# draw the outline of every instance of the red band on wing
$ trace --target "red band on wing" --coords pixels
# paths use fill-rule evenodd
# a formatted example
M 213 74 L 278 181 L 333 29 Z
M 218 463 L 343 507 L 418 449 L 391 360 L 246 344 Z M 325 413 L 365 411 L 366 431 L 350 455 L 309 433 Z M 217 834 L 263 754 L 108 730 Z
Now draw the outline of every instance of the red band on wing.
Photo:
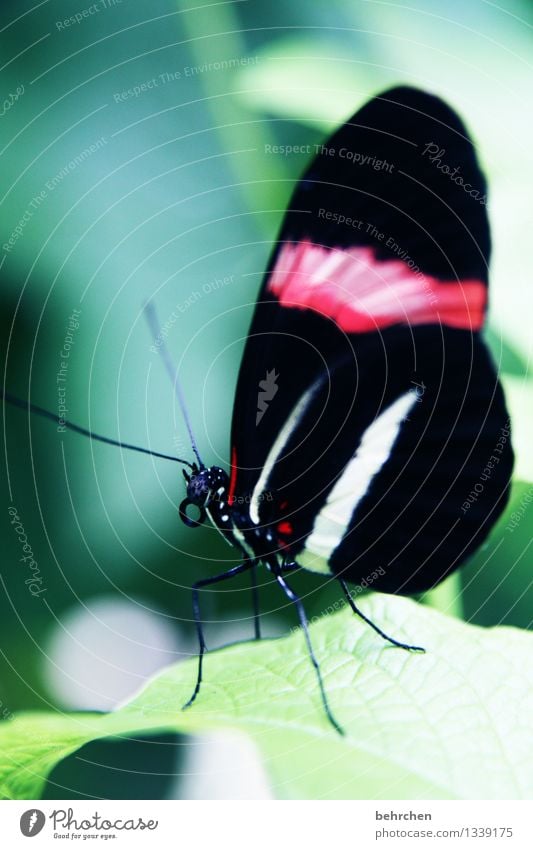
M 377 260 L 372 248 L 328 249 L 306 240 L 298 243 L 287 243 L 282 247 L 266 288 L 274 294 L 282 305 L 304 309 L 309 308 L 335 320 L 341 329 L 348 333 L 372 331 L 399 323 L 411 325 L 433 323 L 471 330 L 479 330 L 483 325 L 487 296 L 486 287 L 481 281 L 445 282 L 424 274 L 417 267 L 400 260 Z

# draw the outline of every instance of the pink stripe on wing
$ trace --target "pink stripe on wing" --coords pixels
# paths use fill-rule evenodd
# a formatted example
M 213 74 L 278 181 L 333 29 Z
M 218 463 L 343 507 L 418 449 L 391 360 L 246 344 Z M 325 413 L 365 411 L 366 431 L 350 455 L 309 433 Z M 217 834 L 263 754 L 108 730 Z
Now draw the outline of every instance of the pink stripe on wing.
M 414 325 L 432 323 L 471 330 L 479 330 L 484 323 L 487 295 L 485 286 L 480 280 L 442 281 L 412 269 L 401 260 L 378 260 L 371 248 L 357 247 L 349 249 L 326 248 L 305 240 L 297 243 L 285 243 L 281 249 L 266 289 L 276 296 L 282 305 L 303 309 L 308 308 L 334 319 L 341 329 L 349 333 L 372 331 L 399 323 Z

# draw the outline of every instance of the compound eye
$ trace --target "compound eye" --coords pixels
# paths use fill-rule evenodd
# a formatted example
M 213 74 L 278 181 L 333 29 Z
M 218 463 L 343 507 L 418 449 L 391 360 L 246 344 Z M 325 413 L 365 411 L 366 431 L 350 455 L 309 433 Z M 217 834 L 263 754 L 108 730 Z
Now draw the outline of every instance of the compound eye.
M 204 476 L 197 475 L 192 477 L 187 486 L 187 499 L 193 503 L 204 502 L 208 499 L 210 490 L 209 483 L 206 481 Z
M 184 524 L 189 527 L 198 527 L 204 523 L 207 515 L 204 507 L 194 503 L 194 502 L 187 498 L 180 503 L 179 510 L 179 515 Z M 193 506 L 197 512 L 197 516 L 191 515 L 187 512 L 190 506 Z

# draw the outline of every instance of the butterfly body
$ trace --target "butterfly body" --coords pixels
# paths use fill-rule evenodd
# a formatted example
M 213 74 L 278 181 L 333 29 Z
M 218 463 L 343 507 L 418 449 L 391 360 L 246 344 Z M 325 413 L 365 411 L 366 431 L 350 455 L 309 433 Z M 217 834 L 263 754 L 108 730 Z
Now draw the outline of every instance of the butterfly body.
M 187 496 L 180 506 L 180 514 L 185 523 L 192 527 L 202 523 L 205 515 L 228 542 L 241 552 L 243 556 L 255 562 L 264 562 L 267 566 L 279 562 L 281 567 L 286 558 L 281 554 L 272 528 L 254 523 L 247 508 L 251 496 L 232 496 L 230 478 L 222 468 L 214 466 L 201 469 L 194 465 L 191 475 L 186 472 L 187 488 Z M 189 505 L 195 506 L 200 512 L 198 518 L 194 519 L 186 513 Z M 268 498 L 273 501 L 273 495 L 269 492 Z

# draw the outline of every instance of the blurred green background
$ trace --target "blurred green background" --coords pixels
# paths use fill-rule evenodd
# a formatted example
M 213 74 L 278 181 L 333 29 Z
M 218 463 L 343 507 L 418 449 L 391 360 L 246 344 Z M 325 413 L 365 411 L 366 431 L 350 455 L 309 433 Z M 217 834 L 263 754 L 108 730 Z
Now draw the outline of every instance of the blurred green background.
M 316 144 L 369 97 L 396 83 L 416 84 L 441 95 L 464 116 L 490 180 L 490 211 L 494 243 L 489 342 L 501 372 L 511 409 L 518 457 L 512 504 L 487 542 L 456 581 L 429 601 L 481 625 L 507 624 L 526 628 L 532 625 L 531 515 L 533 459 L 530 434 L 533 388 L 528 372 L 533 294 L 530 278 L 532 87 L 531 54 L 533 8 L 527 0 L 494 4 L 483 2 L 341 2 L 217 2 L 192 6 L 171 0 L 82 2 L 3 0 L 0 24 L 3 106 L 0 110 L 1 188 L 0 314 L 5 386 L 13 393 L 56 411 L 62 350 L 73 310 L 81 310 L 69 353 L 65 387 L 69 419 L 109 436 L 190 457 L 184 426 L 159 355 L 153 352 L 141 306 L 148 297 L 155 303 L 181 377 L 203 459 L 227 468 L 230 421 L 238 365 L 261 275 L 293 185 L 310 157 L 268 154 L 268 144 Z M 5 410 L 5 476 L 0 613 L 0 717 L 28 708 L 109 709 L 137 689 L 151 672 L 196 650 L 190 612 L 190 584 L 236 562 L 232 552 L 209 527 L 190 531 L 180 524 L 176 509 L 185 492 L 179 466 L 89 442 L 21 411 Z M 55 770 L 48 785 L 48 797 L 160 798 L 268 794 L 249 750 L 223 741 L 190 741 L 170 735 L 153 740 L 93 744 Z M 244 579 L 202 596 L 210 647 L 252 634 L 249 591 Z M 261 600 L 268 635 L 281 634 L 294 624 L 293 613 L 263 575 Z M 7 511 L 15 505 L 47 591 L 33 598 L 25 581 L 29 573 Z M 338 590 L 304 574 L 296 579 L 312 618 L 338 599 Z

